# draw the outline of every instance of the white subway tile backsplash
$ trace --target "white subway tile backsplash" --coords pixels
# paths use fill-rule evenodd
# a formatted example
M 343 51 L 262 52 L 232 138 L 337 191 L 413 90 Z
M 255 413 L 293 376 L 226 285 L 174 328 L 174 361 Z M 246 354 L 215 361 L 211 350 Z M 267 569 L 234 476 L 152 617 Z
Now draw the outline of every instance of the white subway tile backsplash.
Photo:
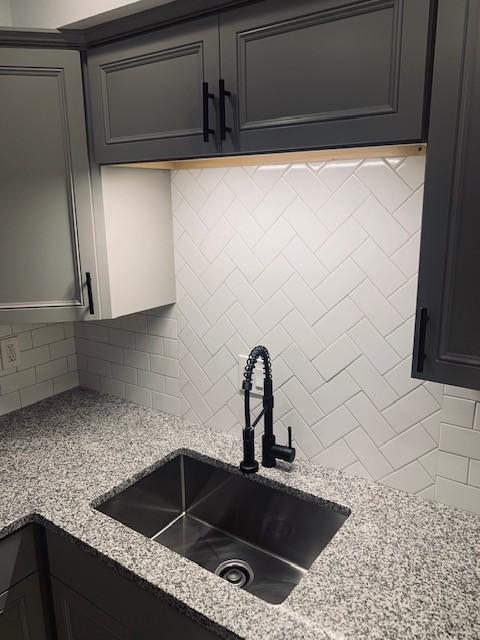
M 437 471 L 438 475 L 458 482 L 467 483 L 468 477 L 469 462 L 468 458 L 443 451 L 439 451 L 437 465 Z
M 475 487 L 480 488 L 480 460 L 470 460 L 468 478 L 468 484 Z
M 411 189 L 406 184 L 388 164 L 380 159 L 368 159 L 356 170 L 356 174 L 369 189 L 372 193 L 388 211 L 393 212 L 406 200 L 411 193 Z
M 439 444 L 440 450 L 452 453 L 469 458 L 480 460 L 480 432 L 467 428 L 459 427 L 443 423 L 442 422 L 440 430 L 440 440 Z
M 473 513 L 480 514 L 480 489 L 472 486 L 460 483 L 438 476 L 437 476 L 435 492 L 435 496 L 438 501 Z
M 475 402 L 472 400 L 466 399 L 459 397 L 455 397 L 445 394 L 443 402 L 443 408 L 442 421 L 451 424 L 462 427 L 471 428 L 473 427 L 474 414 L 475 410 Z

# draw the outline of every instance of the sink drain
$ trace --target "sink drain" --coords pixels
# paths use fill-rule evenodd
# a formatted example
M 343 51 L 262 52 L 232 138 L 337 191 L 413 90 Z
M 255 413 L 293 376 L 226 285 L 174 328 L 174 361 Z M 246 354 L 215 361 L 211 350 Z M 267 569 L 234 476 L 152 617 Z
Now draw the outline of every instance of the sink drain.
M 255 577 L 252 569 L 249 564 L 244 561 L 236 559 L 233 559 L 222 562 L 215 570 L 215 574 L 226 580 L 232 584 L 239 587 L 243 587 L 251 583 Z

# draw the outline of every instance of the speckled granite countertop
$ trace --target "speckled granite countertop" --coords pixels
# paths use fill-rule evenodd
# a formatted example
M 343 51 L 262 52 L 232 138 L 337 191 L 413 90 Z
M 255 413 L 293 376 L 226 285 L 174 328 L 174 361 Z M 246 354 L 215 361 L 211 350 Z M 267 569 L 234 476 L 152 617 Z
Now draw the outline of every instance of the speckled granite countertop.
M 79 388 L 0 418 L 0 538 L 31 520 L 54 526 L 92 548 L 102 557 L 145 587 L 227 638 L 303 640 L 342 639 L 480 639 L 480 518 L 448 507 L 415 498 L 407 494 L 311 464 L 297 462 L 290 473 L 277 469 L 261 470 L 262 476 L 346 506 L 353 512 L 284 603 L 275 607 L 229 584 L 200 567 L 90 507 L 92 501 L 135 476 L 141 477 L 151 466 L 177 449 L 186 448 L 236 466 L 241 452 L 240 439 L 195 427 L 176 418 Z

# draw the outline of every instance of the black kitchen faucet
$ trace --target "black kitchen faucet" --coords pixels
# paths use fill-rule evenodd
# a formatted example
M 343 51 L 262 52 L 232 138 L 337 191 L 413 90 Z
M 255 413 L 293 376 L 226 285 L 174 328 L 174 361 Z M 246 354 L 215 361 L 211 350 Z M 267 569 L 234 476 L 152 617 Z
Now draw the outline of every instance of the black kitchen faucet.
M 273 410 L 274 402 L 270 355 L 266 347 L 260 345 L 253 348 L 247 360 L 244 372 L 244 379 L 242 385 L 245 396 L 245 426 L 243 430 L 243 459 L 240 465 L 240 470 L 245 473 L 254 473 L 258 471 L 259 465 L 255 459 L 254 428 L 263 416 L 264 420 L 264 433 L 262 437 L 262 465 L 269 468 L 276 466 L 277 458 L 291 463 L 295 460 L 296 451 L 292 446 L 292 429 L 288 426 L 288 446 L 276 444 L 273 429 Z M 264 384 L 263 409 L 252 424 L 250 416 L 250 394 L 252 387 L 252 373 L 259 358 L 263 359 L 264 373 Z

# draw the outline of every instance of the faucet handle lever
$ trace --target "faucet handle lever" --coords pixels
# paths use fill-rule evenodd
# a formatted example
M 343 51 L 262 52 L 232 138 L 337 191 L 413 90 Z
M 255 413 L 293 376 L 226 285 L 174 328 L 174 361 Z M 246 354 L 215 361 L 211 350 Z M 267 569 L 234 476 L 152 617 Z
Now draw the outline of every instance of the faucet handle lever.
M 292 448 L 292 427 L 290 426 L 288 426 L 288 447 L 291 448 Z

